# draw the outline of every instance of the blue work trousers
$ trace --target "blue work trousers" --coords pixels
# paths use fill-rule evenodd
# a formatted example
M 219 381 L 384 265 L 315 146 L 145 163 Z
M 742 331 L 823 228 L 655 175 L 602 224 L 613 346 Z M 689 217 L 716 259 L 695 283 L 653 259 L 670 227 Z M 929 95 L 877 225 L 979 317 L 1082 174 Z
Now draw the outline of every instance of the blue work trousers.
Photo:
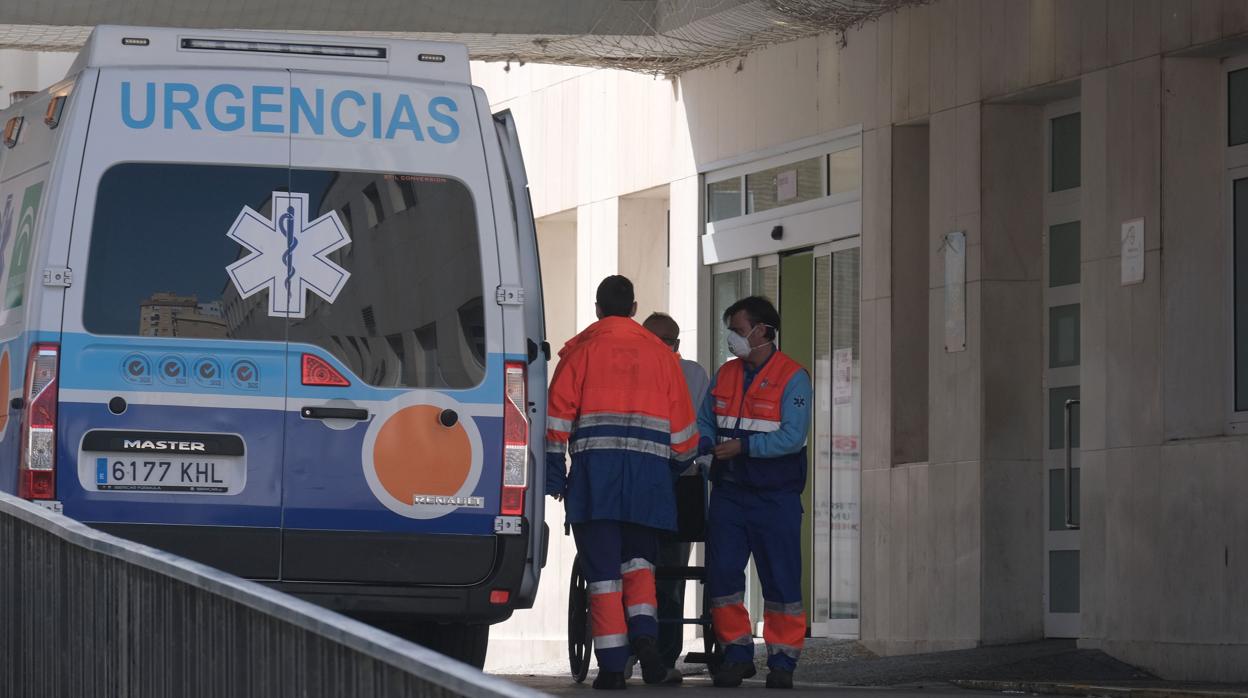
M 710 499 L 707 558 L 707 593 L 711 596 L 712 615 L 718 639 L 725 648 L 725 662 L 753 662 L 753 644 L 749 617 L 744 605 L 745 568 L 752 553 L 761 584 L 764 601 L 764 635 L 768 648 L 768 666 L 792 672 L 796 666 L 806 634 L 806 621 L 802 601 L 801 578 L 801 523 L 803 514 L 799 493 L 755 491 L 730 482 L 722 482 L 713 488 Z
M 640 637 L 656 638 L 657 634 L 657 604 L 654 575 L 654 563 L 660 531 L 646 526 L 610 520 L 600 520 L 572 524 L 582 573 L 588 582 L 591 624 L 595 653 L 600 671 L 622 672 L 631 653 L 630 641 Z

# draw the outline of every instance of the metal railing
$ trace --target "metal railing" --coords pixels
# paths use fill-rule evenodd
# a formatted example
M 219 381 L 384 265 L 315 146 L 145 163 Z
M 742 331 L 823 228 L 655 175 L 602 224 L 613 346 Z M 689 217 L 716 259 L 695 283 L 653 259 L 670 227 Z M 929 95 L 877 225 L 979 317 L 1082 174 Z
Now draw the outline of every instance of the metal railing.
M 22 500 L 0 493 L 0 695 L 6 698 L 85 697 L 128 698 L 284 696 L 295 697 L 539 696 L 538 692 L 482 673 L 474 668 L 351 619 L 265 587 L 158 550 L 111 536 Z

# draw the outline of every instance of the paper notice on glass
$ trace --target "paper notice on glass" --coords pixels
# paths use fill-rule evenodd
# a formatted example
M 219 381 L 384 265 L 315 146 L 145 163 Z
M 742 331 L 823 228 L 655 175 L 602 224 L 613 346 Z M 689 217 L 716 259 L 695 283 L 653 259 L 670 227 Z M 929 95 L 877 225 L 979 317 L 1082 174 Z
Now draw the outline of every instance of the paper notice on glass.
M 966 241 L 965 232 L 960 231 L 946 234 L 941 247 L 944 264 L 944 342 L 946 352 L 957 352 L 964 351 L 966 347 L 965 285 L 966 269 Z
M 846 404 L 852 402 L 853 390 L 853 348 L 843 348 L 835 350 L 833 364 L 833 398 L 834 404 Z
M 1138 218 L 1121 223 L 1121 286 L 1143 283 L 1145 268 L 1145 260 L 1144 249 L 1145 239 L 1144 218 Z
M 792 199 L 797 197 L 797 170 L 789 170 L 778 173 L 776 177 L 777 193 L 777 202 L 781 202 Z
M 828 358 L 820 358 L 815 360 L 815 381 L 816 409 L 818 415 L 826 415 L 830 413 L 832 402 L 832 386 L 833 382 L 831 374 L 832 361 Z M 818 432 L 824 421 L 816 417 L 816 429 Z

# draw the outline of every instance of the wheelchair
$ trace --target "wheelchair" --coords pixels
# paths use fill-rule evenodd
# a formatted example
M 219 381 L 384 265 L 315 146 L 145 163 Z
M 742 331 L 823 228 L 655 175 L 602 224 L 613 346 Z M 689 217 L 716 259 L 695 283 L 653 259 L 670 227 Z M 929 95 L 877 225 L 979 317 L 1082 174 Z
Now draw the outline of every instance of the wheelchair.
M 592 632 L 589 604 L 588 582 L 582 573 L 578 554 L 570 576 L 568 618 L 568 654 L 572 678 L 579 684 L 587 677 L 592 659 Z M 706 469 L 700 467 L 696 473 L 679 477 L 676 482 L 677 518 L 676 540 L 687 543 L 706 542 L 708 495 Z M 722 649 L 716 640 L 712 627 L 709 595 L 703 593 L 700 615 L 695 618 L 658 618 L 660 626 L 672 624 L 701 626 L 703 630 L 703 652 L 688 652 L 683 660 L 687 663 L 707 665 L 709 671 L 713 673 L 722 661 Z M 705 566 L 655 566 L 655 581 L 670 580 L 695 581 L 701 584 L 705 582 Z

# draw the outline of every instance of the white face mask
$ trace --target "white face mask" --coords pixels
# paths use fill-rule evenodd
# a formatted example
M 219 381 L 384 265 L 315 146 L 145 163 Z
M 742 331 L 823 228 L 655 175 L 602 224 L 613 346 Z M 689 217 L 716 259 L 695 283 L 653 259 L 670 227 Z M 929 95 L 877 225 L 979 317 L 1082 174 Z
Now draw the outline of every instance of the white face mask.
M 763 325 L 756 325 L 748 334 L 743 337 L 730 329 L 727 335 L 727 342 L 729 350 L 733 355 L 739 358 L 746 359 L 755 347 L 750 344 L 749 337 L 753 335 L 755 329 Z

